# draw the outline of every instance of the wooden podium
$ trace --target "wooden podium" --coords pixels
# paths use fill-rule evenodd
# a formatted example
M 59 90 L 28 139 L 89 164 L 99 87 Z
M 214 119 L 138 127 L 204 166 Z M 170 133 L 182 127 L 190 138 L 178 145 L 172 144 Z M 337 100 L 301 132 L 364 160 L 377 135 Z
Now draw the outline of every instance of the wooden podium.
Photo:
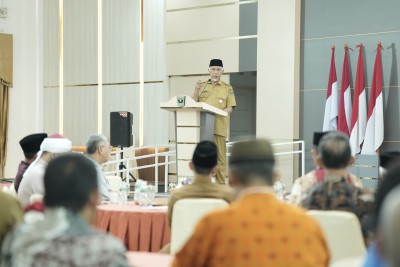
M 200 141 L 207 140 L 213 141 L 215 116 L 227 116 L 228 113 L 206 103 L 194 101 L 190 96 L 176 96 L 171 98 L 168 102 L 162 102 L 159 106 L 163 109 L 174 113 L 175 121 L 176 150 L 177 152 L 177 167 L 176 169 L 178 180 L 189 176 L 193 176 L 193 172 L 189 169 L 189 162 L 191 161 L 194 150 L 196 146 Z

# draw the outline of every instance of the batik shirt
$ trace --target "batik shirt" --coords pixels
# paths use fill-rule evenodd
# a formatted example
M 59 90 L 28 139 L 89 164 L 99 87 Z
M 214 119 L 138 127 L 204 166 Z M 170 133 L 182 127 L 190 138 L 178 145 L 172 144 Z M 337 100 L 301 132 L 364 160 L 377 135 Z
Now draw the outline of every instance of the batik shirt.
M 94 229 L 83 220 L 80 215 L 62 208 L 48 208 L 45 212 L 43 220 L 30 223 L 24 223 L 7 235 L 2 248 L 0 266 L 5 267 L 19 267 L 26 266 L 35 267 L 44 266 L 48 267 L 93 266 L 122 267 L 128 266 L 127 260 L 125 256 L 125 248 L 119 240 L 108 235 L 101 233 Z
M 295 180 L 295 181 L 292 187 L 291 194 L 288 201 L 292 204 L 299 206 L 301 205 L 302 201 L 304 201 L 308 195 L 309 191 L 314 185 L 323 180 L 325 173 L 324 169 L 320 168 L 314 170 Z M 362 182 L 358 177 L 353 175 L 349 173 L 346 178 L 346 182 L 353 185 L 358 188 L 363 188 Z

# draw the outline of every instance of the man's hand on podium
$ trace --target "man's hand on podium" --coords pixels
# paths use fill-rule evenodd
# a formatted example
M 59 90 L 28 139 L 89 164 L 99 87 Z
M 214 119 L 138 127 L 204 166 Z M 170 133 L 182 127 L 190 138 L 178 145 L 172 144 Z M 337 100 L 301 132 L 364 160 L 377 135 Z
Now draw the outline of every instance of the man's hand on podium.
M 234 110 L 233 109 L 232 107 L 228 107 L 223 110 L 225 111 L 229 114 L 230 113 Z

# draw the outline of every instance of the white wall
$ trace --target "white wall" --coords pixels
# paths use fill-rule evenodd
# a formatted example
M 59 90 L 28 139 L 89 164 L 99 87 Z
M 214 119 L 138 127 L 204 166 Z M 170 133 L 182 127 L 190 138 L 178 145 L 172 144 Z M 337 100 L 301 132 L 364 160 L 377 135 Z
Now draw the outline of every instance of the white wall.
M 258 36 L 257 67 L 257 121 L 256 133 L 258 137 L 265 137 L 270 138 L 273 142 L 292 141 L 299 138 L 299 91 L 300 57 L 300 29 L 301 1 L 285 0 L 276 1 L 274 0 L 267 0 L 258 2 Z M 283 156 L 278 158 L 278 169 L 281 175 L 281 178 L 290 190 L 293 179 L 297 177 L 297 157 L 291 156 Z M 287 147 L 283 149 L 291 149 L 291 147 Z M 298 149 L 294 146 L 292 149 Z
M 110 111 L 130 111 L 133 115 L 133 130 L 135 138 L 134 144 L 139 145 L 140 99 L 139 89 L 140 73 L 140 10 L 139 1 L 125 0 L 92 0 L 88 1 L 72 0 L 64 0 L 63 11 L 63 23 L 64 27 L 63 40 L 64 55 L 63 68 L 64 81 L 63 106 L 63 118 L 60 123 L 59 108 L 60 103 L 59 92 L 59 73 L 52 70 L 59 70 L 60 64 L 58 59 L 60 34 L 59 29 L 59 11 L 58 1 L 48 0 L 41 0 L 45 2 L 44 11 L 44 45 L 46 53 L 44 57 L 44 87 L 44 99 L 46 104 L 44 118 L 44 130 L 53 131 L 62 123 L 65 136 L 72 140 L 73 145 L 85 145 L 88 135 L 100 132 L 110 138 Z M 145 0 L 143 9 L 144 15 L 143 21 L 144 39 L 144 62 L 143 69 L 144 75 L 143 124 L 143 135 L 144 145 L 163 144 L 168 142 L 167 129 L 167 122 L 168 114 L 159 108 L 159 103 L 167 100 L 168 92 L 167 85 L 164 81 L 166 77 L 165 70 L 164 1 L 156 0 Z M 99 3 L 102 3 L 102 39 L 99 34 L 98 13 Z M 100 58 L 98 52 L 100 40 L 102 49 Z M 99 77 L 98 69 L 101 63 L 102 77 Z M 98 86 L 99 81 L 103 83 L 102 87 Z M 165 128 L 165 133 L 158 130 Z
M 14 86 L 10 91 L 10 101 L 7 158 L 4 177 L 11 178 L 15 176 L 19 162 L 23 158 L 23 154 L 18 142 L 20 139 L 29 134 L 42 131 L 43 126 L 42 103 L 43 72 L 42 51 L 42 5 L 40 0 L 12 0 L 4 2 L 9 11 L 9 19 L 3 23 L 0 28 L 5 33 L 13 34 L 13 82 Z
M 167 72 L 169 76 L 208 74 L 208 65 L 211 58 L 219 58 L 223 60 L 224 64 L 224 69 L 226 73 L 235 72 L 239 71 L 239 38 L 239 4 L 229 4 L 224 0 L 214 0 L 212 6 L 202 6 L 206 1 L 190 0 L 184 1 L 173 0 L 167 1 L 166 12 L 165 38 L 167 43 L 166 48 Z M 223 19 L 211 19 L 222 15 Z
M 20 139 L 27 135 L 35 132 L 48 131 L 48 135 L 59 131 L 59 97 L 57 85 L 59 84 L 59 57 L 58 1 L 48 0 L 6 0 L 5 4 L 9 10 L 9 18 L 6 22 L 0 21 L 0 31 L 14 35 L 14 86 L 11 90 L 10 97 L 10 118 L 8 140 L 8 154 L 4 177 L 10 178 L 15 176 L 19 162 L 24 156 L 18 143 Z M 144 76 L 145 81 L 144 118 L 145 145 L 167 143 L 167 114 L 158 108 L 158 102 L 167 100 L 168 94 L 168 85 L 164 82 L 165 76 L 165 71 L 164 6 L 164 1 L 153 0 L 145 2 L 144 10 L 145 52 Z M 119 73 L 128 71 L 130 76 L 116 81 L 107 80 L 109 72 L 105 69 L 107 65 L 108 53 L 103 53 L 103 83 L 121 82 L 126 83 L 139 82 L 138 56 L 128 58 L 124 57 L 125 61 L 115 67 L 120 69 Z M 109 15 L 111 0 L 103 0 L 103 38 L 110 26 L 114 26 L 111 30 L 114 34 L 119 33 L 126 36 L 126 29 L 106 23 Z M 68 48 L 74 45 L 83 50 L 80 45 L 85 43 L 85 36 L 74 36 L 79 37 L 76 42 L 68 42 L 68 36 L 77 34 L 82 31 L 68 32 L 68 21 L 64 26 L 65 33 L 64 57 L 68 57 Z M 126 23 L 129 18 L 133 17 L 138 18 L 137 9 L 128 9 L 126 17 L 114 17 L 113 23 L 120 23 L 134 29 L 138 33 L 139 24 Z M 71 3 L 64 1 L 65 20 L 71 20 L 71 14 L 67 11 L 79 3 L 86 8 L 89 4 L 97 7 L 97 1 L 92 0 L 85 4 L 75 0 Z M 103 109 L 103 131 L 108 133 L 108 124 L 104 122 L 109 120 L 109 101 L 105 100 Z M 96 127 L 92 127 L 79 137 L 74 137 L 75 141 L 74 145 L 82 145 L 86 140 L 88 131 L 97 131 Z M 118 4 L 112 1 L 113 8 L 118 7 L 126 8 L 132 4 L 138 5 L 136 1 L 126 0 Z M 74 68 L 68 68 L 68 61 L 64 65 L 64 79 L 75 78 L 70 75 Z M 113 110 L 123 110 L 125 101 L 116 101 Z M 68 117 L 69 107 L 73 107 L 76 103 L 64 103 L 64 116 Z M 67 100 L 70 92 L 76 95 L 74 89 L 65 88 L 64 99 Z M 134 99 L 130 99 L 129 106 L 134 112 L 138 106 Z M 125 44 L 127 49 L 138 50 L 138 44 Z M 43 52 L 46 48 L 46 73 L 43 69 Z M 97 74 L 97 64 L 94 64 L 84 72 L 92 71 Z M 85 104 L 97 108 L 97 97 L 92 97 L 93 102 Z M 134 121 L 135 135 L 138 136 L 138 119 Z M 109 51 L 107 45 L 103 39 L 103 51 Z M 90 28 L 96 36 L 97 24 Z M 43 43 L 44 28 L 47 32 L 46 37 L 46 43 Z M 166 129 L 164 133 L 156 132 L 159 127 Z M 84 83 L 88 81 L 74 80 L 70 83 Z M 103 86 L 103 91 L 105 95 L 110 86 Z M 127 64 L 134 65 L 134 70 L 126 68 Z M 46 5 L 47 14 L 43 14 L 43 5 Z M 66 135 L 71 124 L 65 121 L 67 129 Z M 74 62 L 73 66 L 80 66 L 82 62 Z M 96 7 L 91 14 L 97 16 Z M 44 15 L 48 24 L 43 25 Z M 96 83 L 98 78 L 95 74 L 96 79 L 90 82 Z M 80 124 L 86 125 L 85 121 L 80 120 Z M 123 96 L 119 89 L 117 95 Z M 139 116 L 137 110 L 133 116 Z M 137 41 L 137 34 L 132 34 Z M 43 83 L 43 75 L 46 79 Z

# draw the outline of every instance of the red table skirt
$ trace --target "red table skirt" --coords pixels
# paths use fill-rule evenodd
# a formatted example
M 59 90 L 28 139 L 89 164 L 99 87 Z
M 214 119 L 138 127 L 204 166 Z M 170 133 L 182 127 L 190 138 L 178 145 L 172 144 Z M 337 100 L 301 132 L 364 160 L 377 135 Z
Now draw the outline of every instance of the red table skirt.
M 166 208 L 165 210 L 149 210 L 141 208 L 133 203 L 130 202 L 127 206 L 110 205 L 112 204 L 98 206 L 96 225 L 96 227 L 117 237 L 124 243 L 129 251 L 137 251 L 158 252 L 162 247 L 170 242 L 170 233 L 168 225 Z

